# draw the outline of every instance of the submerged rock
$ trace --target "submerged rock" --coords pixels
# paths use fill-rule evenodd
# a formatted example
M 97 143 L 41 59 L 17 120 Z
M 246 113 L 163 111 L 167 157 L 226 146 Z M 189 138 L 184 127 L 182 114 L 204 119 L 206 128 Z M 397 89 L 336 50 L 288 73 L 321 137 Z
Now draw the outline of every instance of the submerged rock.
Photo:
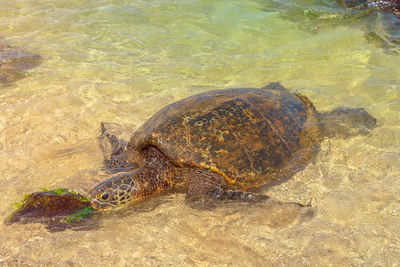
M 360 8 L 364 7 L 375 8 L 384 12 L 391 13 L 395 15 L 399 18 L 400 18 L 400 0 L 339 0 L 338 2 L 343 6 L 347 7 L 348 8 Z
M 347 8 L 363 10 L 376 10 L 379 12 L 372 12 L 369 19 L 366 24 L 362 27 L 365 33 L 365 37 L 370 41 L 389 52 L 400 53 L 400 0 L 341 0 L 340 3 Z
M 354 22 L 358 21 L 358 24 L 364 33 L 365 38 L 370 42 L 376 45 L 377 47 L 382 48 L 389 53 L 400 54 L 400 0 L 337 0 L 338 5 L 345 8 L 346 12 L 350 13 Z
M 8 83 L 13 82 L 26 76 L 26 71 L 39 65 L 41 61 L 41 56 L 34 53 L 30 53 L 25 51 L 20 48 L 14 47 L 4 42 L 4 39 L 0 37 L 0 83 Z
M 94 213 L 89 200 L 84 196 L 73 191 L 62 189 L 56 189 L 49 191 L 37 192 L 26 195 L 21 203 L 17 203 L 18 209 L 6 220 L 5 224 L 20 223 L 41 223 L 45 224 L 47 229 L 51 231 L 61 231 L 67 229 L 72 229 L 76 230 L 83 229 L 92 228 L 97 226 L 95 220 L 91 219 Z

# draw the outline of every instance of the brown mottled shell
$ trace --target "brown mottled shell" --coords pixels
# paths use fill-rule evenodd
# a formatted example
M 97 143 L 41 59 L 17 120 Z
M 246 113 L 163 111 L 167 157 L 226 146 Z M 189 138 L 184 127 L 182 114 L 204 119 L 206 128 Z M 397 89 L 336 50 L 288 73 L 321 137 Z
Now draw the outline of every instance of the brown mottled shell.
M 320 132 L 317 124 L 318 116 L 311 102 L 304 96 L 292 94 L 286 91 L 262 89 L 228 89 L 208 92 L 192 96 L 166 106 L 155 114 L 138 129 L 131 139 L 129 146 L 140 150 L 149 145 L 156 145 L 175 165 L 209 169 L 224 176 L 228 182 L 240 188 L 265 184 L 271 181 L 280 179 L 287 174 L 304 167 L 314 153 L 319 143 Z

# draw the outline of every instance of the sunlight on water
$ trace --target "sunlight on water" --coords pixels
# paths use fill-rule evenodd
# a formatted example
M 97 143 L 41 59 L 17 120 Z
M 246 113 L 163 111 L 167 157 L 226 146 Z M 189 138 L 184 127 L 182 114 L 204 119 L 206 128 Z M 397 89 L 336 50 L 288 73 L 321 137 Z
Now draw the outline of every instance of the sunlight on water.
M 322 151 L 313 162 L 288 182 L 264 190 L 265 194 L 284 202 L 312 203 L 312 209 L 297 209 L 290 205 L 253 205 L 227 203 L 210 210 L 196 209 L 185 205 L 183 194 L 163 196 L 135 208 L 106 215 L 102 220 L 100 230 L 49 233 L 39 224 L 0 226 L 0 265 L 69 265 L 74 266 L 191 265 L 316 266 L 333 265 L 394 266 L 400 259 L 400 198 L 400 78 L 399 29 L 386 27 L 391 22 L 375 11 L 352 12 L 336 5 L 334 0 L 285 0 L 191 1 L 57 0 L 0 0 L 0 34 L 8 44 L 42 56 L 41 64 L 26 71 L 24 78 L 8 83 L 0 83 L 0 211 L 2 222 L 14 209 L 11 204 L 20 200 L 23 194 L 46 188 L 64 187 L 85 193 L 108 176 L 101 171 L 103 155 L 98 145 L 101 121 L 112 122 L 120 125 L 118 134 L 127 139 L 136 128 L 161 107 L 187 96 L 214 89 L 233 87 L 259 87 L 278 80 L 291 91 L 307 95 L 319 110 L 325 111 L 340 106 L 363 107 L 378 120 L 379 126 L 368 136 L 361 136 L 346 140 L 328 138 L 322 142 Z

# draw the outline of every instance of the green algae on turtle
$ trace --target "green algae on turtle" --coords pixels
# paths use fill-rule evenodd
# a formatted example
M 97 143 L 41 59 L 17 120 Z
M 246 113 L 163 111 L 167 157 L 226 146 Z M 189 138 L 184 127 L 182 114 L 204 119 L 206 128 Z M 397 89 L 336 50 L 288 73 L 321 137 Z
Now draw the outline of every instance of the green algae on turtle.
M 27 76 L 26 71 L 39 65 L 41 61 L 41 56 L 37 54 L 33 53 L 27 52 L 20 48 L 14 47 L 4 42 L 4 38 L 0 37 L 0 83 L 4 83 L 6 84 L 23 78 Z
M 186 98 L 164 107 L 143 124 L 132 136 L 129 142 L 121 141 L 109 133 L 102 123 L 103 138 L 108 139 L 114 148 L 111 157 L 105 160 L 106 169 L 123 172 L 101 183 L 92 190 L 92 207 L 101 210 L 120 207 L 128 203 L 135 203 L 144 199 L 172 191 L 186 192 L 186 200 L 238 199 L 248 201 L 265 200 L 266 196 L 248 192 L 249 188 L 279 183 L 290 178 L 297 172 L 305 168 L 318 151 L 322 137 L 350 137 L 360 134 L 366 134 L 376 125 L 376 120 L 363 109 L 342 108 L 329 112 L 321 113 L 317 111 L 309 99 L 303 95 L 290 93 L 278 83 L 273 83 L 261 89 L 243 88 L 211 91 Z M 358 129 L 350 132 L 348 128 Z M 340 119 L 334 119 L 340 115 Z
M 67 229 L 81 229 L 95 226 L 94 220 L 90 218 L 94 215 L 94 211 L 91 206 L 90 200 L 84 196 L 71 190 L 56 188 L 58 189 L 51 190 L 43 189 L 42 191 L 24 195 L 23 201 L 14 204 L 18 209 L 6 220 L 6 224 L 19 223 L 41 223 L 45 224 L 47 229 L 51 231 L 59 231 Z

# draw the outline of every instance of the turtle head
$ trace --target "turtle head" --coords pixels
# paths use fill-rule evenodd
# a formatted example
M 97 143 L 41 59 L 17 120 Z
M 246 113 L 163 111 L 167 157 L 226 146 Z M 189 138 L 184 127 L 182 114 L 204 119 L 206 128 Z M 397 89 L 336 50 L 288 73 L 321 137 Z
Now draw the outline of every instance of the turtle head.
M 94 188 L 91 192 L 92 206 L 94 209 L 101 210 L 113 209 L 121 207 L 123 205 L 132 201 L 137 192 L 137 187 L 136 189 L 135 183 L 130 174 L 120 174 L 109 179 L 101 183 Z

